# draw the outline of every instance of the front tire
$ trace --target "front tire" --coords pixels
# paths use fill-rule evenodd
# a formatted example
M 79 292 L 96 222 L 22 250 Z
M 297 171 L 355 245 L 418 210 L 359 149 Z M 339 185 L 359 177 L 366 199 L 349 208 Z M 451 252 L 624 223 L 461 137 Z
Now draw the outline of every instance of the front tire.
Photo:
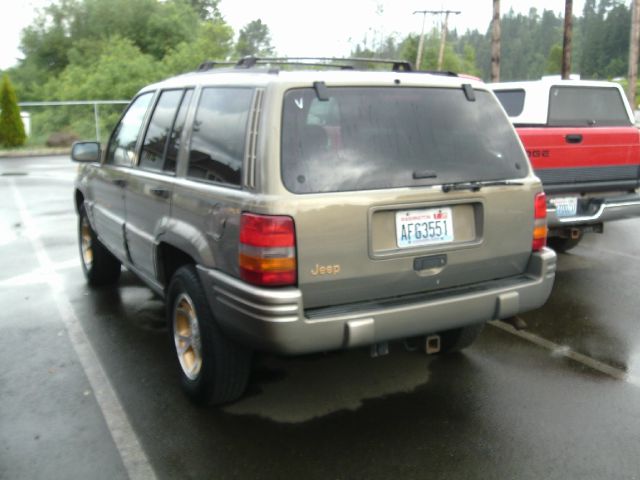
M 251 367 L 251 352 L 225 336 L 216 323 L 195 269 L 191 264 L 177 270 L 170 283 L 167 298 L 167 313 L 172 346 L 178 362 L 182 388 L 188 397 L 197 404 L 210 404 L 215 405 L 231 402 L 239 398 L 244 392 L 248 383 Z
M 79 245 L 81 264 L 85 277 L 90 285 L 95 287 L 115 284 L 119 278 L 121 271 L 121 263 L 99 240 L 89 221 L 84 204 L 79 209 L 78 230 Z

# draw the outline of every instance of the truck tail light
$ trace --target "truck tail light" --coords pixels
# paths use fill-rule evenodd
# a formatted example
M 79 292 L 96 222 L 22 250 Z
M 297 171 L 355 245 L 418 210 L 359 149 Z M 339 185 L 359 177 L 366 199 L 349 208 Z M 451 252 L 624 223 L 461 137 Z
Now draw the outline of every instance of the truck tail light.
M 547 236 L 548 231 L 547 228 L 547 220 L 546 197 L 545 193 L 538 193 L 535 198 L 534 219 L 534 225 L 532 247 L 532 251 L 539 251 L 546 246 Z
M 297 281 L 296 241 L 294 223 L 292 218 L 287 216 L 275 216 L 244 213 L 241 215 L 240 226 L 239 265 L 241 278 L 249 283 L 260 286 L 294 286 Z

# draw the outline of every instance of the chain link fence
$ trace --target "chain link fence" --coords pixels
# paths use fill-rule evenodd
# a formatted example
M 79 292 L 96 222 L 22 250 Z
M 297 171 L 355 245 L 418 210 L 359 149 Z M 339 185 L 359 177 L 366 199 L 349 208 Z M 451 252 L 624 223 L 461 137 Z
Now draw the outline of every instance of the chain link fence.
M 25 126 L 28 131 L 27 147 L 67 147 L 77 140 L 96 140 L 102 143 L 106 141 L 112 129 L 117 122 L 124 108 L 130 102 L 127 100 L 91 100 L 83 101 L 23 102 L 19 103 Z

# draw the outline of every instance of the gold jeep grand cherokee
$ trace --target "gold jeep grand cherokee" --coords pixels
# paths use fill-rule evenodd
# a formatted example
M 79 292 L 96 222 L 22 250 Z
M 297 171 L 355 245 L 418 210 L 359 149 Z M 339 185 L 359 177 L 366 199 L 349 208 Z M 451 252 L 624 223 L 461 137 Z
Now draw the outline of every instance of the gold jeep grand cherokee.
M 192 400 L 214 404 L 232 401 L 243 395 L 250 373 L 252 350 L 296 354 L 367 346 L 382 354 L 390 340 L 418 338 L 431 353 L 455 351 L 470 345 L 486 321 L 508 317 L 542 306 L 551 290 L 555 274 L 555 253 L 546 247 L 546 203 L 543 191 L 507 117 L 494 96 L 483 83 L 463 77 L 413 72 L 409 63 L 388 61 L 392 71 L 362 71 L 358 60 L 259 59 L 248 57 L 227 68 L 208 61 L 197 71 L 143 88 L 131 101 L 103 151 L 96 142 L 75 143 L 71 158 L 81 163 L 75 191 L 83 269 L 91 286 L 116 283 L 123 264 L 166 301 L 168 323 L 183 387 Z

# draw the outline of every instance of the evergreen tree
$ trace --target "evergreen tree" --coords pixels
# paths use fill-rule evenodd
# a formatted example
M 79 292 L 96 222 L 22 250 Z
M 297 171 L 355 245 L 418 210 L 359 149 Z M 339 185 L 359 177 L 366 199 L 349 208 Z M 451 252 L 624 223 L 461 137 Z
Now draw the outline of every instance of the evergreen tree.
M 271 45 L 270 28 L 259 19 L 257 19 L 247 24 L 240 32 L 235 49 L 238 57 L 253 56 L 270 56 L 274 54 L 274 49 Z
M 7 147 L 15 147 L 23 145 L 26 139 L 24 127 L 20 115 L 16 93 L 9 79 L 8 74 L 3 76 L 2 84 L 0 88 L 0 145 Z
M 550 49 L 545 68 L 545 74 L 550 75 L 558 75 L 561 73 L 562 65 L 562 61 L 563 49 L 561 44 L 556 43 Z
M 625 75 L 627 71 L 629 38 L 629 26 L 631 22 L 631 13 L 629 8 L 619 0 L 602 0 L 598 3 L 594 0 L 587 0 L 583 10 L 583 15 L 577 24 L 580 33 L 579 42 L 579 55 L 577 56 L 579 64 L 579 70 L 583 78 L 605 79 Z

